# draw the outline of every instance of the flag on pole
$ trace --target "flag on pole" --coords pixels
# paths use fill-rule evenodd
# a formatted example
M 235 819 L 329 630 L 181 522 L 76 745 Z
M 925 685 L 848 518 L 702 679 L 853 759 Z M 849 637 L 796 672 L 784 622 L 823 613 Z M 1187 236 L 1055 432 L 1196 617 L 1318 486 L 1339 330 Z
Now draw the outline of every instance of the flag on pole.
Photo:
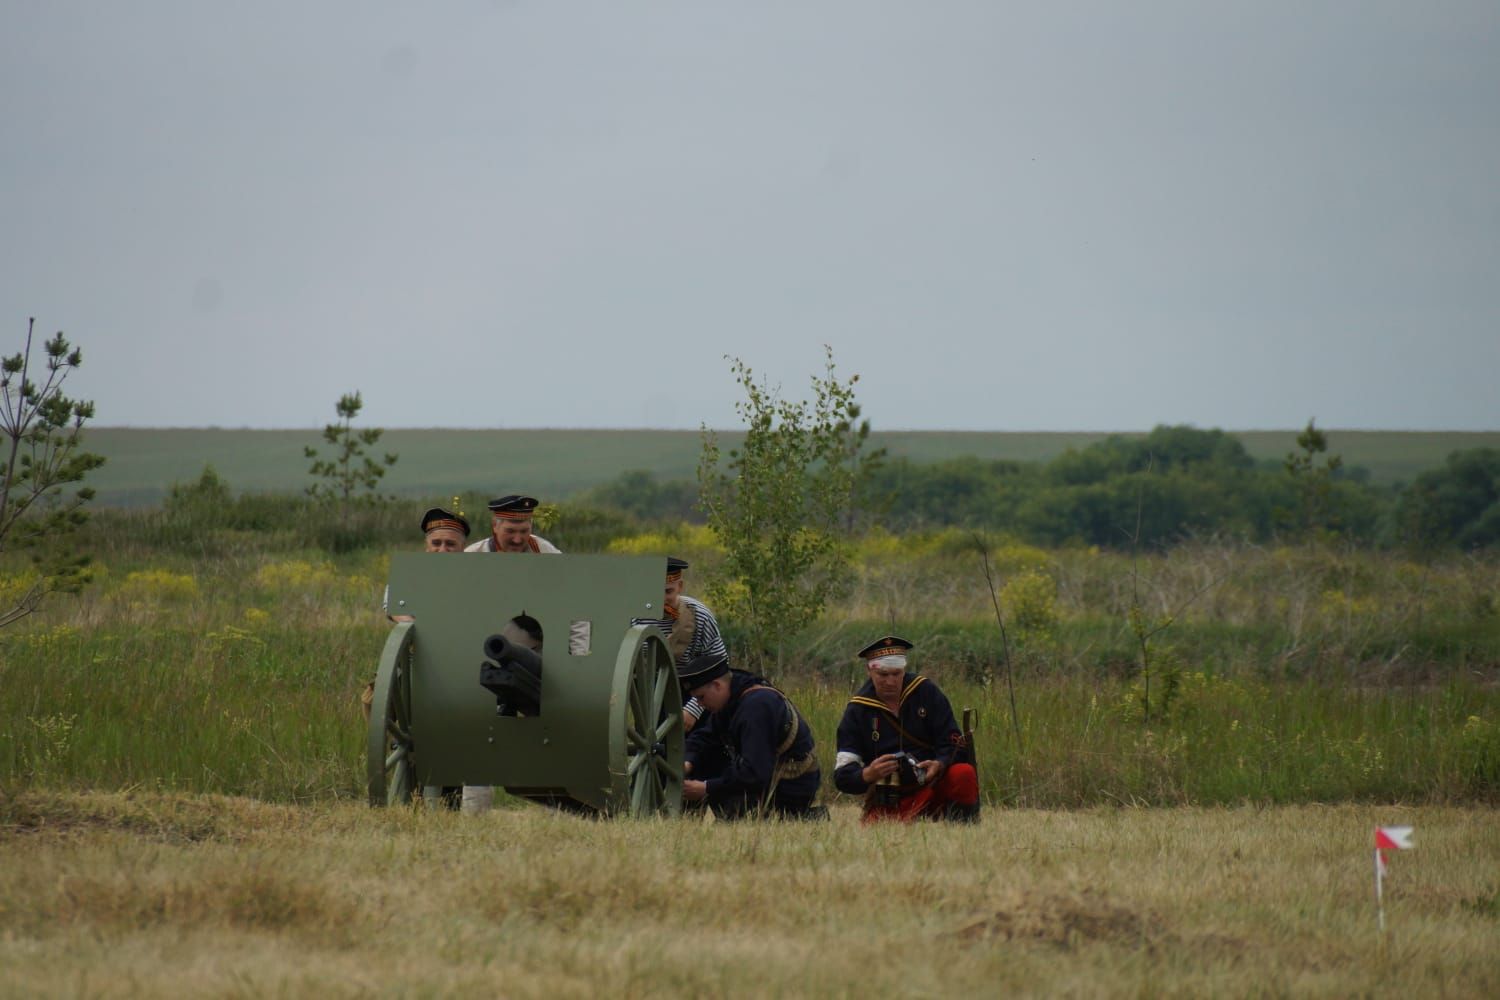
M 1385 928 L 1385 920 L 1383 904 L 1383 881 L 1388 869 L 1385 854 L 1386 850 L 1406 850 L 1414 847 L 1411 839 L 1413 828 L 1409 826 L 1391 826 L 1375 828 L 1374 866 L 1375 870 L 1375 893 L 1376 897 L 1379 929 L 1383 932 Z
M 1375 832 L 1375 848 L 1385 850 L 1399 850 L 1410 849 L 1414 846 L 1411 840 L 1413 826 L 1391 826 L 1389 827 L 1376 827 Z

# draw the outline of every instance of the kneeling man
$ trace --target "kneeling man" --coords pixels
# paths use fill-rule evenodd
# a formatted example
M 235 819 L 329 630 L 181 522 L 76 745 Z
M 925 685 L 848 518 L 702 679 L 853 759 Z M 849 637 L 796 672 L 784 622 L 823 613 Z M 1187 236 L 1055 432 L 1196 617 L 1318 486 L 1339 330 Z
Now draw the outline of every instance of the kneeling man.
M 787 696 L 758 676 L 730 668 L 726 654 L 709 653 L 697 657 L 678 670 L 683 690 L 700 701 L 707 710 L 703 720 L 689 733 L 685 754 L 684 798 L 690 803 L 706 803 L 720 818 L 731 819 L 769 815 L 793 818 L 822 818 L 827 810 L 813 805 L 821 781 L 811 731 Z
M 978 776 L 972 765 L 955 761 L 963 740 L 949 701 L 933 681 L 907 672 L 907 654 L 913 644 L 897 636 L 885 636 L 861 650 L 858 655 L 865 660 L 869 679 L 848 704 L 837 731 L 836 786 L 845 793 L 866 795 L 864 820 L 894 819 L 905 821 L 926 817 L 975 822 L 979 817 Z

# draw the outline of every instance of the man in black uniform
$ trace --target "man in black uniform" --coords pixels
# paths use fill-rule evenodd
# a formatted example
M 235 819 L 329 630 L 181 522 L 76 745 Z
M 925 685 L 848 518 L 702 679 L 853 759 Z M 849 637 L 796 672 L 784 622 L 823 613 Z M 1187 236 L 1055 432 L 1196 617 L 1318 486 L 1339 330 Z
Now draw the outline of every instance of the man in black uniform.
M 731 819 L 772 814 L 796 818 L 823 818 L 827 811 L 813 805 L 821 780 L 810 728 L 786 696 L 757 675 L 730 669 L 727 654 L 709 653 L 697 657 L 678 670 L 684 691 L 704 703 L 705 719 L 688 735 L 685 758 L 684 798 L 690 803 L 706 804 L 721 818 Z
M 886 819 L 909 821 L 923 816 L 973 822 L 979 817 L 977 772 L 971 764 L 958 759 L 964 743 L 948 699 L 930 679 L 907 672 L 907 653 L 914 644 L 896 636 L 885 636 L 860 650 L 869 678 L 847 705 L 837 732 L 836 786 L 845 793 L 865 795 L 864 821 Z

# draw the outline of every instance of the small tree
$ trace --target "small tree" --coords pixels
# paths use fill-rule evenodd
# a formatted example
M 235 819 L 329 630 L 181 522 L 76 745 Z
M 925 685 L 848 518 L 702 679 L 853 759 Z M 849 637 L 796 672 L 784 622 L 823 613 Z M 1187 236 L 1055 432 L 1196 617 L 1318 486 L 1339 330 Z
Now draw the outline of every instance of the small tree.
M 357 495 L 368 498 L 374 497 L 377 485 L 386 472 L 397 460 L 398 455 L 386 453 L 381 461 L 370 458 L 366 449 L 378 442 L 384 431 L 380 428 L 370 428 L 355 432 L 351 423 L 363 407 L 361 393 L 342 395 L 336 406 L 339 421 L 325 426 L 323 440 L 334 448 L 331 458 L 320 458 L 318 450 L 310 446 L 305 448 L 305 456 L 314 460 L 308 472 L 318 479 L 306 489 L 308 494 L 314 498 L 338 503 L 344 513 Z
M 46 375 L 38 386 L 32 364 L 34 318 L 29 321 L 24 351 L 0 360 L 0 471 L 0 554 L 12 546 L 31 550 L 35 576 L 17 598 L 0 607 L 0 628 L 35 612 L 49 592 L 77 592 L 89 579 L 89 557 L 72 551 L 65 542 L 88 517 L 82 508 L 95 494 L 86 486 L 66 495 L 67 488 L 104 463 L 103 457 L 80 450 L 82 425 L 95 414 L 92 402 L 68 399 L 60 390 L 69 373 L 81 365 L 81 350 L 71 347 L 61 331 L 44 344 Z
M 774 648 L 779 665 L 785 637 L 805 627 L 819 615 L 828 599 L 847 586 L 849 555 L 846 542 L 847 514 L 854 490 L 870 457 L 862 451 L 870 430 L 853 396 L 858 374 L 842 382 L 835 377 L 832 350 L 825 345 L 825 372 L 812 380 L 813 400 L 793 402 L 779 398 L 778 391 L 758 382 L 745 362 L 732 358 L 731 370 L 747 397 L 735 407 L 747 427 L 743 445 L 722 455 L 716 435 L 705 427 L 698 471 L 701 509 L 726 552 L 727 583 L 710 589 L 713 600 L 746 623 L 755 652 Z
M 1287 454 L 1284 465 L 1295 486 L 1300 509 L 1297 514 L 1288 516 L 1297 518 L 1296 527 L 1304 538 L 1316 538 L 1327 533 L 1336 525 L 1337 518 L 1333 510 L 1333 477 L 1342 466 L 1342 457 L 1334 453 L 1320 462 L 1318 457 L 1328 451 L 1327 435 L 1315 427 L 1315 419 L 1310 419 L 1305 429 L 1296 439 L 1298 450 Z

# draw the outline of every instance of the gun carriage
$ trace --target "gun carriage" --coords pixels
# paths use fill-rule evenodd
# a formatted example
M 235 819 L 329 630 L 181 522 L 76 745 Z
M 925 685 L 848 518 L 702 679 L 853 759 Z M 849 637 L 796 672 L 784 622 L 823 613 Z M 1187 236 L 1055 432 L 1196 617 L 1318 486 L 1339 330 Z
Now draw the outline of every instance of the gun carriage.
M 634 618 L 661 618 L 663 563 L 660 558 L 584 555 L 439 558 L 428 554 L 404 553 L 392 556 L 388 612 L 414 618 L 394 625 L 380 657 L 367 740 L 367 772 L 370 803 L 379 806 L 406 802 L 424 786 L 495 785 L 518 797 L 603 814 L 677 814 L 681 807 L 684 738 L 678 681 L 665 639 L 655 627 L 630 624 Z M 516 618 L 540 633 L 543 642 L 537 653 L 497 639 Z M 510 676 L 535 685 L 537 666 L 540 684 L 534 705 L 499 678 Z

